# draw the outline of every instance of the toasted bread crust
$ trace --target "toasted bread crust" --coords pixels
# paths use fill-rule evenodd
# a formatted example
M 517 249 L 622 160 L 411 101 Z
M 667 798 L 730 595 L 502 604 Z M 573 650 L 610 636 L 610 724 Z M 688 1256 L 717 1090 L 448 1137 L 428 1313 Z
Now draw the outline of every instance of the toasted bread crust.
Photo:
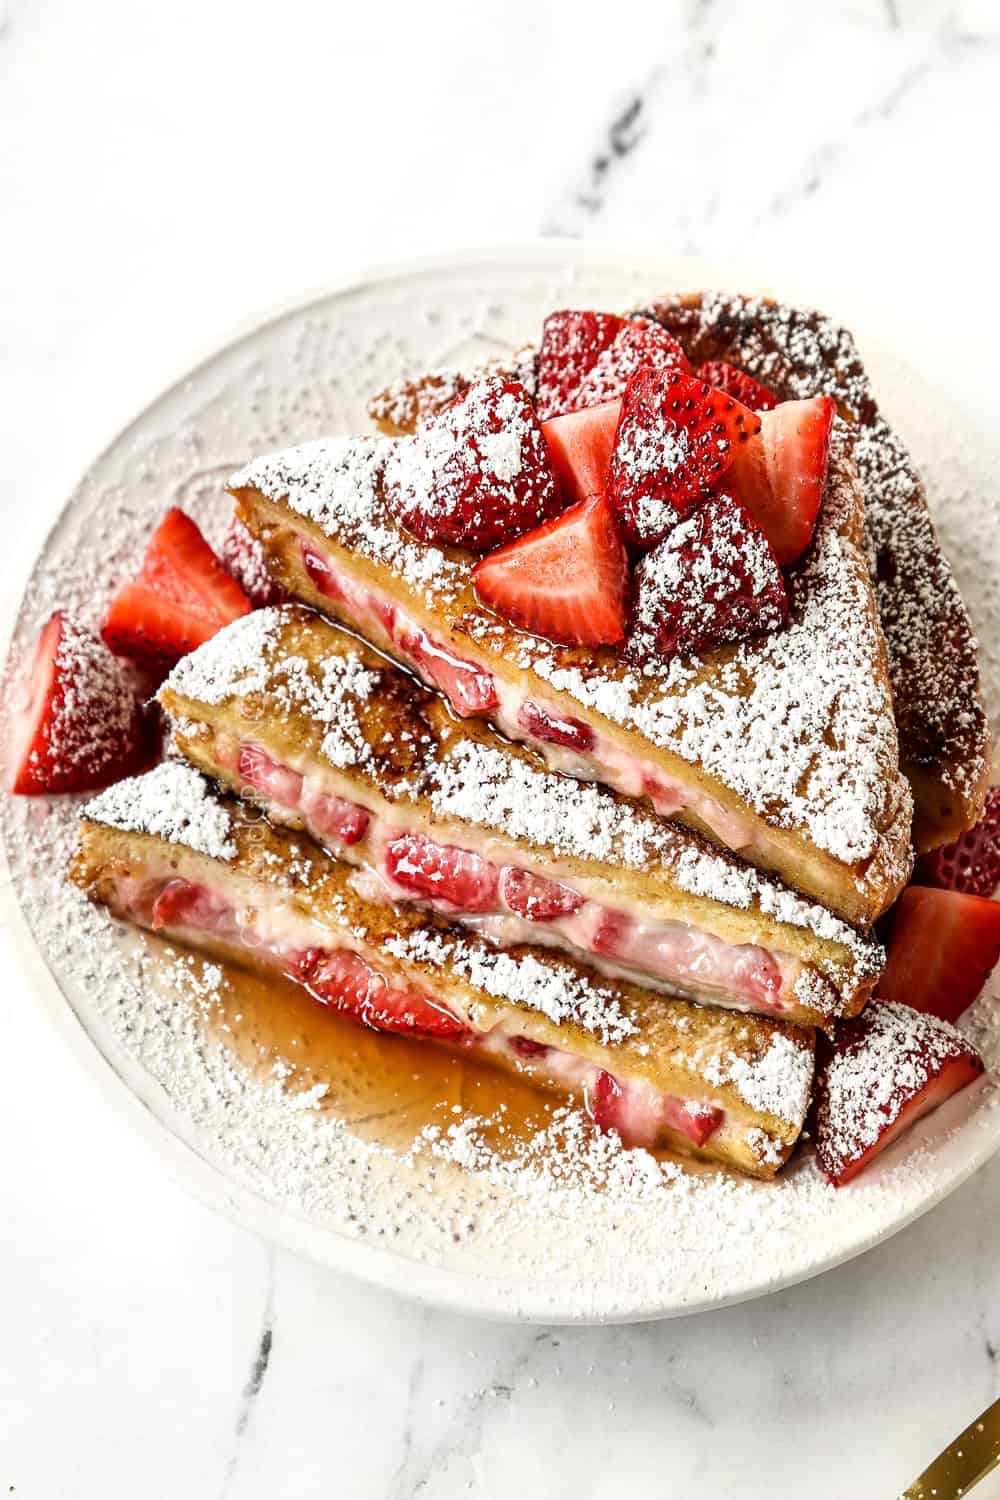
M 386 972 L 416 985 L 468 1017 L 477 1028 L 510 1027 L 542 1045 L 566 1050 L 621 1077 L 643 1080 L 670 1094 L 717 1100 L 736 1129 L 700 1153 L 760 1176 L 772 1176 L 791 1151 L 803 1121 L 814 1047 L 812 1034 L 781 1023 L 664 999 L 625 982 L 596 977 L 582 963 L 541 950 L 519 948 L 500 954 L 477 935 L 461 932 L 432 916 L 365 903 L 350 886 L 350 871 L 301 838 L 244 815 L 237 804 L 217 802 L 227 815 L 227 852 L 222 858 L 144 830 L 143 814 L 127 812 L 130 788 L 135 787 L 137 810 L 143 797 L 142 778 L 118 785 L 110 817 L 136 827 L 114 826 L 104 820 L 99 799 L 83 820 L 70 878 L 93 899 L 134 920 L 120 894 L 139 881 L 184 878 L 224 893 L 256 922 L 276 912 L 321 947 L 349 947 Z M 540 978 L 580 1003 L 579 1020 L 568 1014 L 556 1020 L 532 1005 L 504 997 L 520 964 L 529 964 L 533 983 Z M 253 961 L 245 948 L 234 951 L 229 939 L 208 935 L 203 942 L 229 958 Z M 612 1017 L 616 1032 L 602 1035 L 593 1015 Z M 774 1076 L 777 1067 L 792 1068 L 789 1090 Z M 168 934 L 185 943 L 192 938 L 183 931 Z

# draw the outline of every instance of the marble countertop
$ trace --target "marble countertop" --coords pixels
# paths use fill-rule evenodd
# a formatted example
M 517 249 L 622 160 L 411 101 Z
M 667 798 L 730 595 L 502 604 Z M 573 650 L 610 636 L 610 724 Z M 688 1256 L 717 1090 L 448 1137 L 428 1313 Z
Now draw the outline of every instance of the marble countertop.
M 0 295 L 0 380 L 5 412 L 3 587 L 13 590 L 64 496 L 93 453 L 141 403 L 251 312 L 379 260 L 539 235 L 567 235 L 721 257 L 737 253 L 765 267 L 804 270 L 909 341 L 932 339 L 962 380 L 984 382 L 995 361 L 993 190 L 984 170 L 1000 125 L 1000 12 L 990 0 L 832 0 L 822 8 L 765 0 L 750 8 L 709 0 L 621 0 L 609 17 L 565 0 L 515 0 L 471 6 L 256 4 L 248 0 L 0 1 L 0 198 L 5 208 Z M 101 1496 L 201 1500 L 373 1500 L 662 1496 L 887 1500 L 1000 1391 L 1000 1262 L 996 1250 L 1000 1159 L 897 1239 L 817 1281 L 742 1307 L 661 1325 L 586 1330 L 492 1325 L 426 1310 L 279 1254 L 195 1204 L 159 1169 L 48 1031 L 0 934 L 0 1128 L 5 1142 L 0 1250 L 0 1494 L 43 1500 Z

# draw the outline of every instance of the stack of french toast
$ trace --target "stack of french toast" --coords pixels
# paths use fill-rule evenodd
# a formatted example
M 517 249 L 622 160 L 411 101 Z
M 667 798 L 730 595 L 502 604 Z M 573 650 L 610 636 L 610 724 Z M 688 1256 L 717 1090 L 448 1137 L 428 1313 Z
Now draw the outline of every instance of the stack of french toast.
M 84 810 L 71 879 L 122 919 L 241 964 L 288 977 L 367 1026 L 475 1054 L 578 1101 L 626 1146 L 664 1149 L 770 1179 L 786 1164 L 806 1126 L 828 1180 L 846 1183 L 910 1122 L 979 1076 L 983 1063 L 955 1026 L 1000 955 L 1000 797 L 987 796 L 991 750 L 969 620 L 931 524 L 920 478 L 879 409 L 850 335 L 818 314 L 736 295 L 673 296 L 623 316 L 590 310 L 554 311 L 535 345 L 476 369 L 407 378 L 371 399 L 378 434 L 322 439 L 253 461 L 230 481 L 236 508 L 222 566 L 189 518 L 173 510 L 153 537 L 141 574 L 114 597 L 97 640 L 57 615 L 38 659 L 15 791 L 102 789 Z M 155 696 L 169 726 L 168 755 L 150 769 L 142 706 L 121 706 L 136 668 L 162 679 Z M 82 681 L 103 707 L 81 724 Z

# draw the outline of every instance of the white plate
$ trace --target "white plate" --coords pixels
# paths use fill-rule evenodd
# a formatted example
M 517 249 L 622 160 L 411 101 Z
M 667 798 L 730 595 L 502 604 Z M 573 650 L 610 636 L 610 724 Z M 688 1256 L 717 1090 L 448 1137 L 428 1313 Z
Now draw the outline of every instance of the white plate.
M 685 1313 L 763 1294 L 836 1265 L 890 1235 L 952 1191 L 1000 1146 L 1000 1112 L 992 1083 L 979 1084 L 922 1124 L 852 1187 L 834 1193 L 805 1158 L 773 1186 L 661 1173 L 643 1153 L 610 1153 L 603 1165 L 611 1180 L 600 1190 L 579 1168 L 562 1186 L 529 1169 L 486 1172 L 421 1152 L 410 1162 L 359 1144 L 340 1121 L 296 1107 L 279 1085 L 250 1081 L 223 1052 L 204 1047 L 188 1006 L 153 987 L 135 949 L 67 888 L 61 876 L 74 825 L 72 806 L 4 799 L 1 830 L 9 876 L 3 896 L 35 994 L 66 1039 L 121 1104 L 123 1125 L 142 1131 L 177 1177 L 204 1201 L 273 1240 L 335 1268 L 435 1303 L 490 1316 L 569 1321 L 633 1320 Z M 365 429 L 365 397 L 399 372 L 477 359 L 535 335 L 545 311 L 559 304 L 623 306 L 658 292 L 716 284 L 753 289 L 751 276 L 698 263 L 546 244 L 380 271 L 259 323 L 157 398 L 98 458 L 65 507 L 39 558 L 11 629 L 16 651 L 57 604 L 95 620 L 110 589 L 134 567 L 152 527 L 170 503 L 183 504 L 217 540 L 225 521 L 219 493 L 227 475 L 251 454 L 329 432 Z M 863 339 L 881 396 L 931 478 L 940 527 L 983 637 L 991 706 L 999 690 L 997 580 L 982 573 L 995 454 L 962 413 Z M 999 1006 L 987 996 L 971 1012 L 970 1023 L 994 1070 L 1000 1062 Z

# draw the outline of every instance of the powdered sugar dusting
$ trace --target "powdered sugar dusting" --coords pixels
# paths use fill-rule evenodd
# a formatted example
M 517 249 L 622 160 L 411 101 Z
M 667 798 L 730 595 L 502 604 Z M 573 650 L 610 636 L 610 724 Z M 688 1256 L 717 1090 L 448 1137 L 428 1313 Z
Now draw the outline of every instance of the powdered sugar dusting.
M 169 760 L 143 776 L 128 779 L 110 787 L 86 805 L 84 815 L 91 820 L 123 831 L 152 835 L 220 860 L 232 860 L 236 854 L 229 813 L 199 773 L 179 762 Z
M 234 621 L 197 649 L 181 659 L 168 676 L 164 685 L 177 694 L 216 706 L 237 693 L 244 695 L 265 690 L 269 680 L 269 651 L 278 636 L 281 618 L 277 608 L 255 610 Z

